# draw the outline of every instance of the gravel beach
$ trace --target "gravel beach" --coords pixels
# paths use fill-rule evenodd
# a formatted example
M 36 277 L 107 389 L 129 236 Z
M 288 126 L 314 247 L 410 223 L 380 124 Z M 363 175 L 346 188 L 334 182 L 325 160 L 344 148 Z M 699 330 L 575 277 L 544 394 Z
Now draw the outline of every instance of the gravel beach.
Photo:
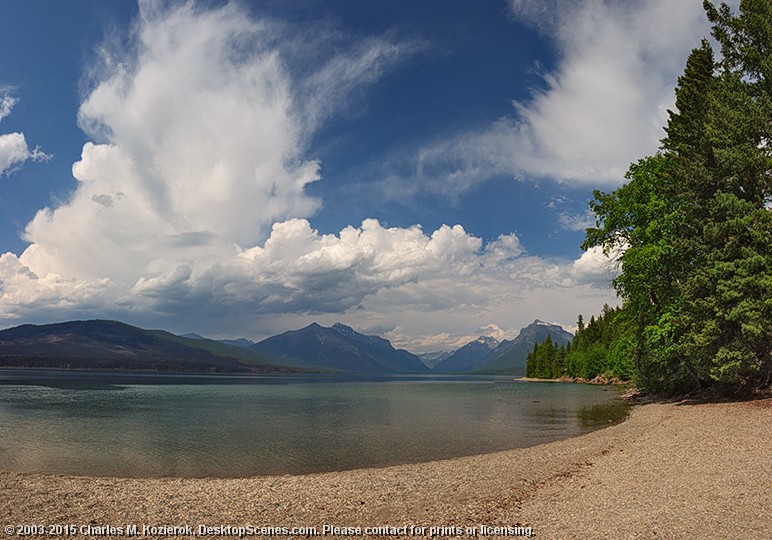
M 472 538 L 516 538 L 530 535 L 540 539 L 764 539 L 772 536 L 772 399 L 750 402 L 711 404 L 648 404 L 635 407 L 627 421 L 586 435 L 535 447 L 428 463 L 310 475 L 227 479 L 129 479 L 56 476 L 0 472 L 0 513 L 6 536 L 75 536 L 79 538 L 179 538 L 195 536 L 199 538 L 252 537 L 271 532 L 294 538 L 307 536 L 292 534 L 294 527 L 314 528 L 326 538 Z

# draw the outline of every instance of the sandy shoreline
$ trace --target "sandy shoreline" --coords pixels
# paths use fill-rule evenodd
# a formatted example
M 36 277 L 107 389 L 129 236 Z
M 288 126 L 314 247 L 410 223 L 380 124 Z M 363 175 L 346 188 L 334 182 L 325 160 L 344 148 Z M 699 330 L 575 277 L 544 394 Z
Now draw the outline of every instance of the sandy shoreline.
M 586 435 L 535 447 L 420 464 L 309 475 L 228 479 L 127 479 L 56 476 L 0 472 L 0 505 L 3 527 L 31 524 L 77 527 L 79 538 L 98 537 L 91 532 L 109 532 L 108 526 L 125 528 L 99 538 L 124 538 L 126 526 L 178 526 L 222 526 L 289 527 L 334 525 L 356 527 L 426 527 L 425 534 L 355 535 L 347 538 L 427 538 L 431 527 L 455 527 L 436 537 L 447 538 L 467 527 L 477 527 L 477 538 L 515 538 L 516 527 L 531 526 L 536 538 L 668 538 L 731 539 L 772 538 L 772 458 L 772 399 L 758 402 L 695 405 L 681 404 L 649 404 L 636 407 L 626 422 Z M 482 527 L 511 527 L 510 534 L 498 534 Z M 151 529 L 144 538 L 162 537 L 163 529 Z M 209 533 L 197 538 L 224 536 Z M 324 538 L 344 537 L 331 534 Z

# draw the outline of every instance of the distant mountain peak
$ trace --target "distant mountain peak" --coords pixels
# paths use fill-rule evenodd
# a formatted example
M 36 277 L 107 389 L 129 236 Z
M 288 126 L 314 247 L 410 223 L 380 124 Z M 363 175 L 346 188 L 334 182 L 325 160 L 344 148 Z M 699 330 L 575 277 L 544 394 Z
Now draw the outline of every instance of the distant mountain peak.
M 350 338 L 354 338 L 358 333 L 352 328 L 339 322 L 334 323 L 331 328 L 331 329 L 341 334 Z
M 476 342 L 480 343 L 491 348 L 494 348 L 499 345 L 500 342 L 496 339 L 490 336 L 481 336 L 477 338 Z
M 450 356 L 453 352 L 443 351 L 432 351 L 434 352 L 423 353 L 418 355 L 422 362 L 428 367 L 432 369 L 437 365 Z
M 289 364 L 312 368 L 367 373 L 408 373 L 425 372 L 429 370 L 418 357 L 406 351 L 395 349 L 388 340 L 377 336 L 364 335 L 337 321 L 332 327 L 323 327 L 315 323 L 299 330 L 289 331 L 277 336 L 270 337 L 250 347 L 280 359 Z
M 529 351 L 533 349 L 534 343 L 540 343 L 550 336 L 553 342 L 559 345 L 569 343 L 574 336 L 566 331 L 559 325 L 535 319 L 534 322 L 523 328 L 513 340 L 505 340 L 480 362 L 476 371 L 495 373 L 517 373 L 524 372 L 525 362 Z
M 558 324 L 547 322 L 537 319 L 536 319 L 531 324 L 521 329 L 519 335 L 514 339 L 529 339 L 535 333 L 541 333 L 545 331 L 553 332 L 562 334 L 565 330 Z
M 499 345 L 498 340 L 489 336 L 480 336 L 475 340 L 468 343 L 450 354 L 440 362 L 435 365 L 433 369 L 439 372 L 456 372 L 467 371 L 475 368 L 477 364 Z

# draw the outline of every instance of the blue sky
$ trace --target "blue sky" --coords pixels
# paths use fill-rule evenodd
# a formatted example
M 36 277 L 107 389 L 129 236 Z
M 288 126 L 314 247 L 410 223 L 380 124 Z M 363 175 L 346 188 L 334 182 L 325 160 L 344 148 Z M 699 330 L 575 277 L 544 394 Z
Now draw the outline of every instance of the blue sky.
M 63 2 L 8 0 L 0 8 L 0 310 L 0 326 L 106 316 L 142 326 L 214 336 L 260 338 L 316 321 L 328 325 L 338 320 L 417 352 L 454 348 L 484 333 L 505 339 L 536 318 L 572 326 L 578 313 L 591 314 L 616 298 L 608 288 L 610 264 L 597 253 L 580 251 L 591 191 L 619 186 L 629 163 L 655 151 L 687 53 L 709 30 L 699 1 L 552 0 L 385 2 L 319 1 L 191 2 L 70 0 Z

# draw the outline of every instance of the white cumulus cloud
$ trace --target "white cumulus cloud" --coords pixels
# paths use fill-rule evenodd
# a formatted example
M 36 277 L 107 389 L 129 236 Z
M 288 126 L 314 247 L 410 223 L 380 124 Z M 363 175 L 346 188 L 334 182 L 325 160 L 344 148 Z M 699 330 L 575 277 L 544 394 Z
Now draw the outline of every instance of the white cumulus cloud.
M 571 276 L 577 283 L 590 284 L 599 287 L 610 287 L 612 278 L 619 274 L 619 259 L 620 251 L 616 251 L 608 255 L 604 254 L 602 248 L 598 247 L 593 247 L 583 253 L 580 257 L 572 263 L 571 270 Z
M 0 134 L 0 175 L 9 174 L 23 165 L 27 160 L 43 161 L 51 158 L 45 153 L 38 147 L 30 149 L 23 133 L 17 132 Z M 19 100 L 5 93 L 0 99 L 0 121 L 11 114 L 13 108 Z

